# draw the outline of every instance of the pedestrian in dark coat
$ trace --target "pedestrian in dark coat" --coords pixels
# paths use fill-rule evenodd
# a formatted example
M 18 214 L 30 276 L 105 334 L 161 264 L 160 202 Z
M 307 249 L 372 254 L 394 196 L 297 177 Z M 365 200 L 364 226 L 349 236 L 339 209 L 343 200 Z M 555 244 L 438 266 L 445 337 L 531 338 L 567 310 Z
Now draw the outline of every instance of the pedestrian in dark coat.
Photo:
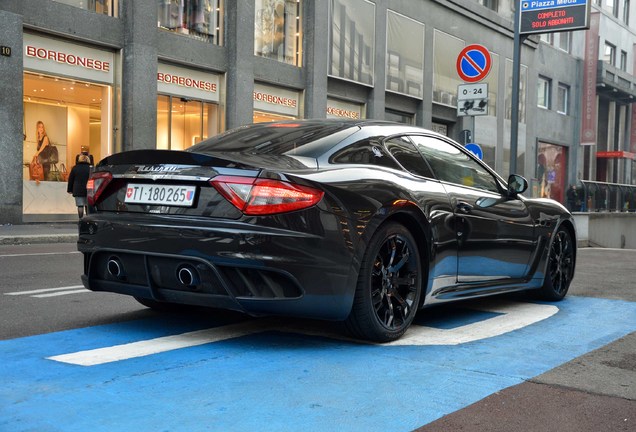
M 87 188 L 86 186 L 89 179 L 91 168 L 89 156 L 81 154 L 77 163 L 71 170 L 69 174 L 67 188 L 67 192 L 72 194 L 75 199 L 79 218 L 83 217 L 85 210 L 87 213 Z

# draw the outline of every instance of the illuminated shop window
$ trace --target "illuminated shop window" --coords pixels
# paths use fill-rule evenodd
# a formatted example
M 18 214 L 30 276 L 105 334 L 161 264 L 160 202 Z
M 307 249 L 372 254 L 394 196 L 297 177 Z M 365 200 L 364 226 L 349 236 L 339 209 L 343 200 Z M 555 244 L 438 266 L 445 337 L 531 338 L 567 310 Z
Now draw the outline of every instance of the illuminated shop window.
M 116 17 L 118 16 L 118 10 L 119 0 L 52 0 L 54 1 L 83 9 L 100 14 Z
M 168 30 L 197 39 L 210 42 L 217 45 L 223 45 L 224 5 L 224 0 L 158 0 L 158 27 L 162 29 Z
M 260 111 L 254 111 L 253 118 L 253 123 L 258 123 L 278 121 L 291 120 L 295 119 L 297 117 L 271 113 Z
M 302 66 L 302 33 L 301 0 L 255 0 L 254 55 L 268 58 L 297 66 Z
M 68 171 L 75 163 L 75 158 L 81 151 L 88 151 L 96 162 L 106 155 L 107 147 L 108 135 L 110 129 L 108 125 L 111 87 L 82 81 L 31 73 L 24 73 L 24 131 L 25 137 L 23 154 L 25 163 L 30 163 L 33 156 L 38 150 L 38 140 L 37 123 L 42 122 L 49 142 L 56 146 L 58 154 L 58 163 L 47 168 L 62 170 L 62 164 Z M 28 171 L 25 171 L 24 178 L 28 180 Z M 59 181 L 44 178 L 45 181 Z
M 220 132 L 219 109 L 218 105 L 198 100 L 194 100 L 177 96 L 159 95 L 157 102 L 157 149 L 183 150 Z
M 419 98 L 423 97 L 424 75 L 423 71 L 424 65 L 424 34 L 425 26 L 421 23 L 389 10 L 387 14 L 387 23 L 386 90 L 407 94 Z
M 365 0 L 331 0 L 329 10 L 331 27 L 329 36 L 331 48 L 331 56 L 329 68 L 329 75 L 373 86 L 374 82 L 375 32 L 375 4 Z
M 77 217 L 77 208 L 73 199 L 67 192 L 67 184 L 65 176 L 73 168 L 80 153 L 87 152 L 95 163 L 109 154 L 112 137 L 112 98 L 113 90 L 111 86 L 75 79 L 69 79 L 39 73 L 25 72 L 23 76 L 24 131 L 22 172 L 23 178 L 23 212 L 25 216 L 39 220 L 50 215 Z M 33 177 L 31 170 L 37 162 L 42 168 L 41 177 Z M 48 153 L 53 149 L 55 157 Z

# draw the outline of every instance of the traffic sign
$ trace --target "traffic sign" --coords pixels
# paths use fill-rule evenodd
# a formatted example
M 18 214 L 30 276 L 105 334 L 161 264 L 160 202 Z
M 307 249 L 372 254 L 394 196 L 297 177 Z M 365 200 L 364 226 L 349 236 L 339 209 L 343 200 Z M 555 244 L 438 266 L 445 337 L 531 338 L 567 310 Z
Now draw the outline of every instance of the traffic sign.
M 471 116 L 488 115 L 488 83 L 479 83 L 477 84 L 464 84 L 458 86 L 457 97 L 458 102 L 457 107 L 457 116 Z
M 478 100 L 486 98 L 488 95 L 488 83 L 479 83 L 477 84 L 464 84 L 458 86 L 457 101 L 471 100 Z
M 492 65 L 492 61 L 490 53 L 486 47 L 478 44 L 473 44 L 465 47 L 460 53 L 457 58 L 456 66 L 457 72 L 461 79 L 466 82 L 473 83 L 480 81 L 486 77 L 490 71 Z
M 590 20 L 591 0 L 523 0 L 521 3 L 520 13 L 519 34 L 545 33 L 566 31 L 582 29 L 588 29 Z
M 483 152 L 481 148 L 478 144 L 474 143 L 469 143 L 465 145 L 466 150 L 467 150 L 478 158 L 478 159 L 483 160 Z

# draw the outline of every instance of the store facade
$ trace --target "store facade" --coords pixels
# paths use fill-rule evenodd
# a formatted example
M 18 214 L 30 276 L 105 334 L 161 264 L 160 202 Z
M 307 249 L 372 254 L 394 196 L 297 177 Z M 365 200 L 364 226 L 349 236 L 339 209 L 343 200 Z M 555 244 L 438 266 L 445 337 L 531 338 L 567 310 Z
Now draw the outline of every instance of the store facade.
M 4 112 L 18 123 L 18 129 L 0 133 L 0 151 L 11 152 L 13 171 L 8 187 L 0 192 L 0 207 L 11 223 L 74 218 L 73 204 L 62 183 L 51 179 L 38 182 L 29 179 L 29 163 L 37 148 L 36 123 L 41 120 L 60 154 L 57 170 L 71 170 L 78 152 L 87 149 L 97 161 L 114 152 L 136 149 L 184 150 L 202 140 L 231 128 L 254 122 L 306 118 L 379 119 L 426 127 L 458 140 L 467 128 L 484 150 L 485 161 L 506 177 L 509 158 L 512 41 L 511 37 L 512 15 L 506 12 L 506 0 L 498 12 L 471 0 L 455 5 L 416 1 L 392 2 L 385 0 L 335 0 L 323 3 L 303 0 L 258 0 L 243 2 L 220 0 L 161 2 L 146 0 L 108 2 L 107 13 L 77 1 L 55 1 L 27 0 L 0 4 L 2 46 L 14 46 L 13 56 L 0 62 L 0 73 L 19 82 L 19 98 L 6 83 L 0 84 L 6 93 Z M 531 37 L 522 48 L 518 171 L 530 178 L 536 175 L 535 155 L 539 156 L 539 142 L 563 147 L 567 159 L 565 178 L 574 176 L 576 152 L 569 147 L 578 139 L 572 125 L 580 114 L 573 103 L 571 112 L 559 116 L 537 113 L 536 76 L 556 71 L 572 89 L 571 99 L 576 100 L 578 88 L 570 82 L 581 70 L 577 52 L 548 52 L 554 59 L 544 65 L 536 59 L 545 57 L 544 47 Z M 471 43 L 486 44 L 494 60 L 488 83 L 488 114 L 472 119 L 458 115 L 456 58 L 462 48 Z M 535 125 L 546 123 L 551 127 L 545 134 Z M 19 46 L 9 44 L 18 34 Z
M 23 120 L 24 140 L 22 144 L 23 166 L 23 212 L 25 221 L 40 220 L 46 215 L 60 216 L 77 214 L 73 198 L 67 193 L 66 176 L 76 162 L 76 156 L 87 151 L 96 161 L 111 153 L 112 144 L 113 90 L 115 72 L 115 56 L 113 52 L 26 32 L 23 37 Z M 58 156 L 42 163 L 45 173 L 43 180 L 30 178 L 30 169 L 37 151 L 42 144 L 41 132 L 38 141 L 38 125 L 40 125 Z

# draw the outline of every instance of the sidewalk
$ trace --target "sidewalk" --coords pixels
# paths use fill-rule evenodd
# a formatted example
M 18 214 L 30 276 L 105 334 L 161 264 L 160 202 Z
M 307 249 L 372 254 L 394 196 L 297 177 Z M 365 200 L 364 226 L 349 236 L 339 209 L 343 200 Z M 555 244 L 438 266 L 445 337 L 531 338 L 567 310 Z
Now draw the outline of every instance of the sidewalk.
M 78 229 L 77 222 L 58 222 L 54 223 L 39 223 L 15 225 L 10 224 L 0 225 L 0 245 L 15 245 L 26 244 L 49 243 L 73 243 L 77 241 L 78 235 Z

